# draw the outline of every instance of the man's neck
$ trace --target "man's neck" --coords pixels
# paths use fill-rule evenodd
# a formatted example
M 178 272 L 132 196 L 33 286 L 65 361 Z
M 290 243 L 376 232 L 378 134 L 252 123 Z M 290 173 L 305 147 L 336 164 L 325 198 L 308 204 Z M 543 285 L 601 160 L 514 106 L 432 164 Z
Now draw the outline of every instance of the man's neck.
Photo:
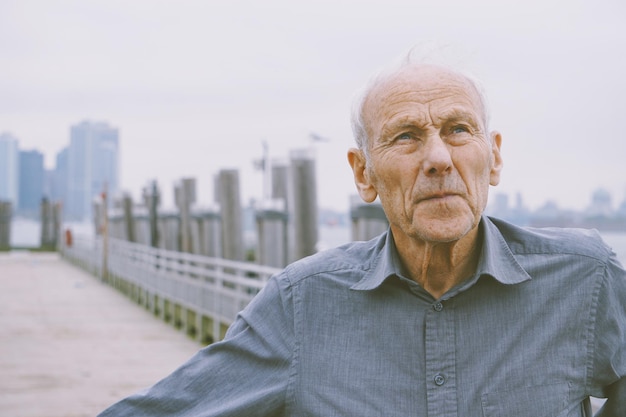
M 452 288 L 472 275 L 476 270 L 480 251 L 478 226 L 458 241 L 442 243 L 418 241 L 410 238 L 398 241 L 394 234 L 394 239 L 400 260 L 410 278 L 419 284 L 437 300 Z

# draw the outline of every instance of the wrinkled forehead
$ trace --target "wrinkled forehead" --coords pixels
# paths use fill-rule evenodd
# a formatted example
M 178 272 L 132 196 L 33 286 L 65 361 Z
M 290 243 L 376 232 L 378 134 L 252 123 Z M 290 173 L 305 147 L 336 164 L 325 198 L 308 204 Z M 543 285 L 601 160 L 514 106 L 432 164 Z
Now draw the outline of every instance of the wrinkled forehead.
M 389 107 L 398 102 L 416 102 L 427 104 L 443 99 L 457 99 L 472 108 L 481 121 L 485 121 L 485 110 L 480 93 L 474 83 L 464 75 L 439 67 L 423 66 L 409 66 L 384 77 L 371 89 L 363 104 L 363 118 L 367 124 L 375 120 L 377 116 L 387 111 Z

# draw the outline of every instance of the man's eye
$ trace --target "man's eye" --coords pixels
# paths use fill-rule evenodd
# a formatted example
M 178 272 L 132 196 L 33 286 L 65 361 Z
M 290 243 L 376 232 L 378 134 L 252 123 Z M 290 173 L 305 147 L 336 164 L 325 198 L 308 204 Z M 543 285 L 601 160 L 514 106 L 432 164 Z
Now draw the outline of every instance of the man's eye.
M 456 126 L 451 129 L 451 133 L 455 134 L 468 133 L 469 131 L 469 129 L 465 126 Z
M 396 137 L 396 140 L 409 140 L 413 139 L 413 135 L 412 135 L 409 133 L 404 133 Z

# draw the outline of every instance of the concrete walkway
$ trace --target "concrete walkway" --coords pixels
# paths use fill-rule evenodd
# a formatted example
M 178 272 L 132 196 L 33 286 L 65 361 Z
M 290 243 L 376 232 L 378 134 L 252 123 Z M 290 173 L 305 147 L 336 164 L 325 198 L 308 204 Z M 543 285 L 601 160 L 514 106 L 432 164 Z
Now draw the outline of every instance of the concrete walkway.
M 126 298 L 94 277 L 60 259 L 57 254 L 12 253 L 0 254 L 0 417 L 72 417 L 93 416 L 117 400 L 155 382 L 169 373 L 195 353 L 201 346 Z

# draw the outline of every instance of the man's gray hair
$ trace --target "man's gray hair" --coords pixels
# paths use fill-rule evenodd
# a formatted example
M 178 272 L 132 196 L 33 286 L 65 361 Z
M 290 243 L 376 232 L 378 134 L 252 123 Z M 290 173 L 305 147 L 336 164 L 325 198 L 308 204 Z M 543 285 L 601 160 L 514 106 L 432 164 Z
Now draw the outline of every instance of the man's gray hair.
M 351 112 L 351 122 L 353 134 L 357 146 L 365 155 L 369 160 L 369 153 L 370 139 L 367 132 L 367 121 L 364 119 L 363 112 L 366 100 L 373 91 L 382 84 L 395 76 L 403 70 L 409 67 L 413 67 L 416 69 L 427 66 L 438 66 L 459 75 L 467 80 L 477 93 L 481 104 L 485 134 L 488 134 L 489 122 L 489 113 L 486 96 L 483 88 L 480 82 L 468 73 L 457 69 L 453 66 L 449 64 L 441 64 L 442 59 L 433 58 L 433 50 L 429 51 L 428 56 L 424 57 L 422 52 L 418 58 L 416 51 L 417 47 L 414 47 L 399 61 L 386 68 L 374 75 L 356 95 L 353 101 Z M 442 52 L 441 47 L 436 52 Z

